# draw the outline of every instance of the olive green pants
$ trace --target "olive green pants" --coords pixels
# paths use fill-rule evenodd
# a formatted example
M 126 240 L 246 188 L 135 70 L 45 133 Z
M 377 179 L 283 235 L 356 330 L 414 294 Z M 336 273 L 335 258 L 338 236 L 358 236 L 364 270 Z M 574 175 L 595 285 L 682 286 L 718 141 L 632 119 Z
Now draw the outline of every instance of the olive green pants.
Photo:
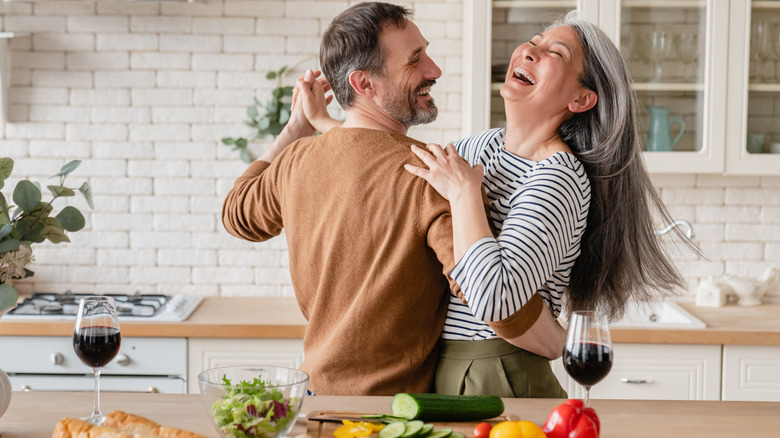
M 568 398 L 552 371 L 549 360 L 512 345 L 500 338 L 486 340 L 474 341 L 439 340 L 439 358 L 435 378 L 433 392 L 441 394 L 464 395 L 488 394 L 510 398 Z

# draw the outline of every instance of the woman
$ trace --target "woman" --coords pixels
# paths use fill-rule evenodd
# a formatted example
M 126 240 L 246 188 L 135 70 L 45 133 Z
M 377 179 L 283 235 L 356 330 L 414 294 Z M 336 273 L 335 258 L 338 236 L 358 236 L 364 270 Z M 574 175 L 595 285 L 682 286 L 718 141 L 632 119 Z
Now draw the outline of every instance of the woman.
M 606 34 L 573 11 L 514 51 L 501 93 L 506 105 L 507 128 L 486 131 L 449 146 L 428 145 L 429 151 L 412 148 L 430 169 L 407 166 L 409 171 L 426 179 L 452 204 L 455 259 L 459 261 L 451 275 L 460 284 L 472 313 L 481 321 L 503 321 L 539 294 L 556 317 L 564 310 L 598 309 L 613 318 L 622 314 L 628 300 L 650 300 L 657 290 L 670 290 L 683 284 L 682 278 L 661 247 L 651 225 L 654 212 L 664 223 L 672 220 L 653 187 L 643 163 L 636 119 L 636 105 L 626 64 Z M 476 342 L 445 341 L 437 374 L 436 391 L 449 392 L 468 386 L 469 377 L 458 370 L 469 357 L 485 357 L 491 348 L 505 350 L 499 339 L 485 350 Z M 492 203 L 490 224 L 479 210 L 483 186 Z M 512 388 L 533 384 L 534 379 L 508 372 Z M 448 358 L 450 350 L 457 350 L 457 359 Z M 494 239 L 490 226 L 501 231 Z M 450 306 L 450 315 L 458 311 L 456 305 Z
M 434 390 L 441 393 L 473 394 L 488 393 L 506 397 L 566 397 L 546 359 L 561 356 L 564 332 L 553 318 L 565 310 L 598 308 L 612 316 L 620 315 L 628 299 L 648 299 L 655 289 L 670 289 L 683 281 L 660 247 L 652 228 L 653 208 L 664 221 L 671 220 L 643 168 L 630 76 L 620 53 L 603 32 L 573 12 L 514 51 L 501 94 L 505 101 L 507 128 L 482 132 L 445 148 L 429 144 L 429 152 L 413 147 L 429 169 L 408 166 L 407 170 L 426 179 L 452 204 L 455 259 L 459 261 L 451 275 L 461 285 L 465 296 L 451 299 Z M 490 202 L 490 218 L 485 218 L 481 189 L 485 188 Z M 328 124 L 309 118 L 317 129 L 326 130 Z

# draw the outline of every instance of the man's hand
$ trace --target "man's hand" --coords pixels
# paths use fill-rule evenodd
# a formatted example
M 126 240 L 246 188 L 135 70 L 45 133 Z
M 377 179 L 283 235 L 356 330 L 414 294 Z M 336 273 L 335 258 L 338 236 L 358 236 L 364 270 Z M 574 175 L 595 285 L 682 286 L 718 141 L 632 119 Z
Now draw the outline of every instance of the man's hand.
M 325 94 L 331 89 L 329 83 L 325 77 L 321 75 L 321 71 L 314 71 L 308 70 L 305 75 L 297 80 L 295 89 L 293 91 L 293 107 L 301 105 L 306 118 L 311 125 L 318 131 L 322 133 L 326 132 L 332 128 L 341 125 L 341 122 L 332 118 L 327 111 L 327 106 L 333 100 L 334 96 Z

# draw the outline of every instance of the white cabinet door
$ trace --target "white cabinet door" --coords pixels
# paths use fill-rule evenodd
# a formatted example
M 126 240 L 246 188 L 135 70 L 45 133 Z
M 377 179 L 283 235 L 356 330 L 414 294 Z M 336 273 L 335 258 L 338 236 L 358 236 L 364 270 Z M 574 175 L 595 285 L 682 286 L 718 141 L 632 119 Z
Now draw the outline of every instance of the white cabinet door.
M 722 384 L 723 400 L 774 401 L 780 401 L 780 346 L 759 346 L 725 345 L 723 353 L 723 379 Z
M 663 400 L 720 400 L 721 345 L 678 345 L 656 344 L 614 344 L 614 365 L 606 378 L 591 388 L 591 399 L 640 399 Z M 566 374 L 560 359 L 553 363 L 554 371 L 571 398 L 584 398 L 584 389 Z
M 198 374 L 204 370 L 222 366 L 241 365 L 267 365 L 297 368 L 303 362 L 303 339 L 218 339 L 190 338 L 188 346 L 188 393 L 199 393 Z

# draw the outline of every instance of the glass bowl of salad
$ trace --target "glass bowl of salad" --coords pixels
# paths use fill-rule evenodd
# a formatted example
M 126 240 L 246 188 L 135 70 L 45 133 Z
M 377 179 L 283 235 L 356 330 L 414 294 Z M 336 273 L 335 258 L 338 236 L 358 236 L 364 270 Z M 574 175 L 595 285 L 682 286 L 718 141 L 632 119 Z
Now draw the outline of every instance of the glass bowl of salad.
M 198 376 L 200 391 L 206 408 L 216 428 L 222 437 L 259 438 L 280 438 L 286 436 L 292 428 L 298 415 L 306 392 L 309 379 L 307 374 L 297 369 L 273 366 L 226 366 L 203 371 Z

